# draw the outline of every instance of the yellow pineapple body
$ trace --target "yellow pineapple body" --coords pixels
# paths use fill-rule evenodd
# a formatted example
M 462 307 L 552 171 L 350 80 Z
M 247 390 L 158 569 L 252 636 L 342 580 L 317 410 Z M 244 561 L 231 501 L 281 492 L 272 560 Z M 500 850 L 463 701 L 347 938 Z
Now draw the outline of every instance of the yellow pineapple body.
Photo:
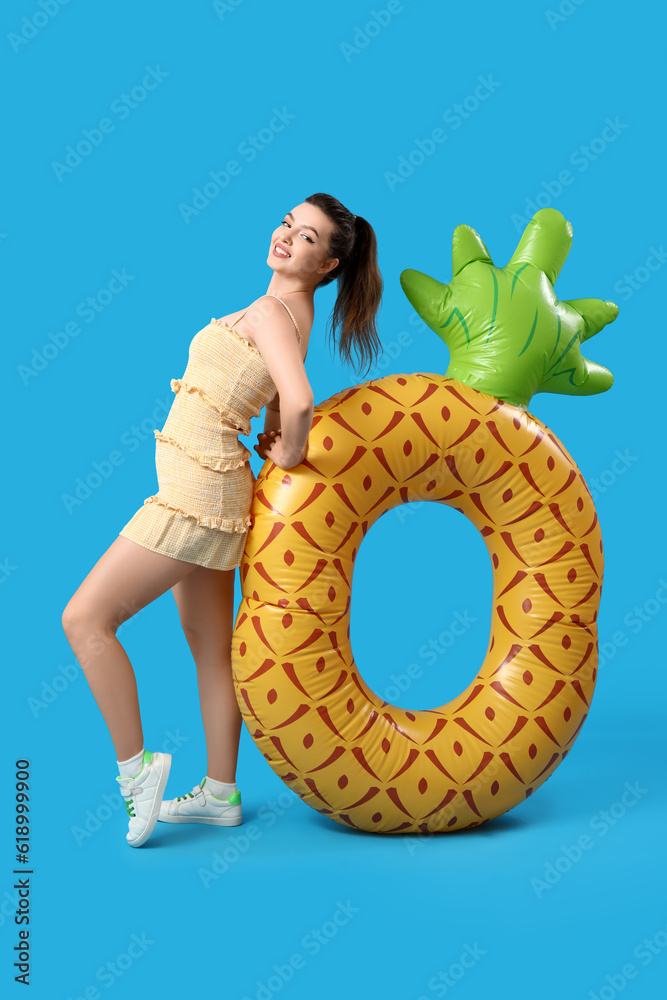
M 551 775 L 569 751 L 589 711 L 597 669 L 597 619 L 603 572 L 602 540 L 594 503 L 576 464 L 554 434 L 532 414 L 452 379 L 432 372 L 389 376 L 348 388 L 315 407 L 305 462 L 287 471 L 267 460 L 257 479 L 251 511 L 252 522 L 240 570 L 242 591 L 232 642 L 232 662 L 238 702 L 251 735 L 276 774 L 310 806 L 343 825 L 374 832 L 445 832 L 477 826 L 522 802 Z M 493 564 L 493 602 L 489 647 L 477 677 L 457 698 L 435 709 L 408 711 L 384 701 L 367 686 L 356 667 L 350 643 L 351 584 L 357 552 L 368 529 L 382 514 L 403 503 L 424 500 L 447 504 L 467 516 L 483 536 Z

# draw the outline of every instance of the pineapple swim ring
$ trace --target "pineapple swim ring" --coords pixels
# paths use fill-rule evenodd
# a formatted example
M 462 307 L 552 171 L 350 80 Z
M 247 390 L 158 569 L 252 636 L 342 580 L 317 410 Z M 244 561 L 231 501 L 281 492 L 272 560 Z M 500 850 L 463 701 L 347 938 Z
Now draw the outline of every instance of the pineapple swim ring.
M 579 346 L 617 316 L 617 306 L 594 298 L 559 302 L 552 288 L 571 246 L 572 228 L 558 211 L 547 207 L 534 215 L 507 266 L 496 268 L 476 231 L 458 225 L 453 238 L 453 280 L 447 285 L 412 269 L 401 273 L 402 288 L 421 317 L 448 345 L 451 357 L 446 375 L 422 372 L 392 375 L 348 388 L 315 407 L 306 458 L 298 467 L 283 471 L 268 459 L 257 478 L 251 511 L 253 520 L 240 568 L 242 594 L 232 640 L 232 662 L 237 700 L 252 738 L 276 774 L 310 806 L 340 824 L 360 830 L 389 833 L 449 832 L 477 826 L 510 810 L 546 781 L 570 750 L 590 709 L 597 669 L 597 619 L 603 572 L 601 532 L 593 501 L 574 460 L 550 429 L 526 410 L 532 394 L 541 391 L 586 395 L 608 390 L 613 380 L 610 371 L 582 357 Z M 482 534 L 493 564 L 493 605 L 489 646 L 478 675 L 458 697 L 440 707 L 410 711 L 384 701 L 363 682 L 350 646 L 351 587 L 356 555 L 367 531 L 380 516 L 400 504 L 426 499 L 453 507 L 469 518 Z

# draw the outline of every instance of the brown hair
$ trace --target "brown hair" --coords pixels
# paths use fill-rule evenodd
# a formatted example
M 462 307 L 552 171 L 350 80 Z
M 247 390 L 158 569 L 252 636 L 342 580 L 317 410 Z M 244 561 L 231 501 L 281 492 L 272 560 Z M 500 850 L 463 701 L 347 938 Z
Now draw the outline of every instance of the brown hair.
M 377 261 L 377 242 L 374 230 L 368 221 L 360 216 L 355 216 L 333 196 L 316 192 L 303 200 L 320 208 L 335 224 L 326 256 L 339 259 L 339 264 L 329 272 L 316 287 L 323 287 L 338 278 L 338 293 L 330 320 L 330 333 L 335 338 L 338 325 L 340 329 L 338 348 L 341 357 L 345 363 L 352 364 L 351 351 L 354 347 L 359 355 L 359 367 L 367 357 L 369 368 L 383 349 L 375 327 L 375 318 L 382 296 L 383 282 Z

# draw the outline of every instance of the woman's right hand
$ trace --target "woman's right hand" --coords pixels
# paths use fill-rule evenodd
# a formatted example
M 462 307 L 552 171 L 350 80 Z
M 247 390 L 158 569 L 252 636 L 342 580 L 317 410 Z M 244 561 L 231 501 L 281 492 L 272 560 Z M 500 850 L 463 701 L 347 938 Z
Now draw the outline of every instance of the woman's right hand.
M 281 433 L 279 428 L 266 432 L 262 432 L 258 433 L 258 444 L 254 446 L 254 449 L 262 459 L 266 459 L 268 457 L 268 450 L 276 439 Z

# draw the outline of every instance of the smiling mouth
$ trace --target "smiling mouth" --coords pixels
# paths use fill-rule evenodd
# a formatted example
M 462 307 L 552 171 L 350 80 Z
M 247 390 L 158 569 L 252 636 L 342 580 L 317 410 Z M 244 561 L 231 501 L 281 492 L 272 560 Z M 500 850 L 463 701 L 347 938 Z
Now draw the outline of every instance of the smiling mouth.
M 273 251 L 275 255 L 287 259 L 292 255 L 283 250 L 284 249 L 276 244 Z

